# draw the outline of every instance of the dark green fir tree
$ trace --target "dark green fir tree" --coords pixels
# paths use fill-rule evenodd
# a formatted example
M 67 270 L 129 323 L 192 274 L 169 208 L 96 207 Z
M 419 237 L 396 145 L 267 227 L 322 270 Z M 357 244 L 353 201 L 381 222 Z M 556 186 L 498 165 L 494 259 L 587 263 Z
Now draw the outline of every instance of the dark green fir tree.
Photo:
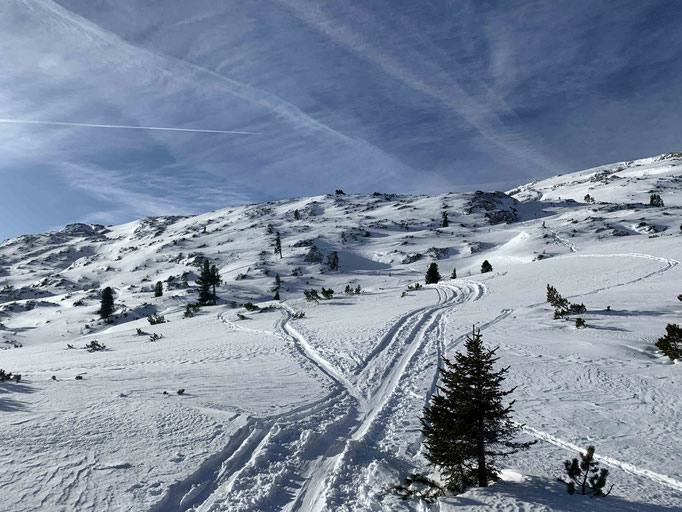
M 486 273 L 494 271 L 492 266 L 487 259 L 482 263 L 481 268 L 481 273 Z
M 505 405 L 505 398 L 513 392 L 514 388 L 505 391 L 501 388 L 509 368 L 495 369 L 497 347 L 491 350 L 484 347 L 481 333 L 475 329 L 466 339 L 465 346 L 466 351 L 457 353 L 454 362 L 444 357 L 444 367 L 440 369 L 440 382 L 437 393 L 433 395 L 421 421 L 425 438 L 425 458 L 433 465 L 439 467 L 449 490 L 459 492 L 470 485 L 484 487 L 500 478 L 497 459 L 527 448 L 533 443 L 521 443 L 513 440 L 522 427 L 511 420 L 513 401 Z
M 101 304 L 99 312 L 101 318 L 105 319 L 109 318 L 114 311 L 114 302 L 113 291 L 111 287 L 107 287 L 102 290 L 101 297 Z
M 276 234 L 275 245 L 275 249 L 274 251 L 277 256 L 278 254 L 281 260 L 282 257 L 282 250 L 280 234 L 278 231 Z
M 437 263 L 431 263 L 428 268 L 425 277 L 425 284 L 435 284 L 439 282 L 441 278 L 438 267 Z
M 160 281 L 158 281 L 155 286 L 154 289 L 154 296 L 157 297 L 161 297 L 163 294 L 163 283 Z

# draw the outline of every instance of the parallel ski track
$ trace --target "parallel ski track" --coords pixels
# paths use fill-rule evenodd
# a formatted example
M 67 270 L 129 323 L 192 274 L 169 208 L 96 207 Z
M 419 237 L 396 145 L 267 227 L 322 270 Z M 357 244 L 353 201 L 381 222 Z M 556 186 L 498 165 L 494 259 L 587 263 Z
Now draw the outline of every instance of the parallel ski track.
M 282 334 L 291 339 L 299 351 L 336 384 L 336 389 L 319 401 L 280 415 L 259 419 L 250 419 L 232 438 L 223 450 L 209 459 L 190 477 L 173 485 L 162 501 L 152 508 L 150 512 L 204 510 L 213 509 L 211 502 L 217 505 L 229 504 L 230 491 L 234 483 L 268 441 L 275 426 L 283 428 L 301 418 L 330 409 L 344 395 L 352 397 L 353 409 L 341 418 L 335 443 L 325 438 L 318 439 L 316 444 L 324 443 L 329 445 L 322 455 L 310 461 L 307 468 L 298 468 L 307 478 L 287 504 L 282 504 L 281 510 L 325 511 L 327 493 L 333 487 L 335 476 L 353 449 L 366 435 L 390 399 L 407 369 L 426 345 L 428 333 L 438 327 L 444 314 L 455 305 L 466 301 L 477 300 L 487 293 L 485 285 L 476 281 L 466 281 L 459 285 L 441 285 L 434 287 L 438 294 L 438 303 L 415 310 L 398 319 L 363 362 L 354 369 L 352 379 L 346 376 L 327 360 L 291 325 L 291 309 L 286 305 L 282 307 L 284 316 L 277 327 Z M 572 254 L 563 257 L 635 257 L 655 260 L 667 263 L 666 267 L 629 281 L 593 290 L 583 296 L 644 280 L 667 271 L 679 264 L 677 260 L 641 254 L 597 254 L 593 255 Z M 669 477 L 635 467 L 607 457 L 599 457 L 604 463 L 650 479 L 677 490 L 682 490 L 682 483 Z M 365 389 L 363 395 L 358 388 L 358 382 L 371 371 L 384 367 L 380 383 L 375 390 Z M 543 440 L 573 451 L 580 450 L 577 446 L 526 426 L 528 432 Z M 441 336 L 437 336 L 438 367 L 440 367 L 444 351 L 465 339 L 463 335 L 455 339 L 447 348 Z M 400 342 L 402 346 L 397 355 L 384 366 L 380 356 Z M 505 319 L 514 310 L 504 310 L 499 316 L 477 327 L 484 329 Z M 258 503 L 258 509 L 275 509 L 276 503 Z M 436 369 L 429 395 L 435 391 L 439 376 Z M 306 452 L 319 452 L 319 446 L 305 448 Z M 281 337 L 280 333 L 264 331 L 261 333 Z M 349 416 L 356 416 L 356 421 L 350 421 Z
M 362 374 L 362 369 L 379 363 L 375 359 L 387 348 L 401 342 L 403 346 L 396 357 L 390 361 L 378 388 L 367 398 L 360 393 L 353 382 L 328 361 L 291 325 L 292 311 L 287 305 L 282 306 L 283 317 L 278 324 L 277 332 L 263 331 L 258 333 L 290 338 L 300 352 L 336 384 L 336 389 L 321 400 L 284 414 L 260 419 L 250 418 L 237 432 L 223 450 L 210 458 L 190 477 L 173 485 L 163 499 L 152 508 L 152 512 L 169 511 L 209 510 L 221 505 L 229 505 L 230 492 L 237 480 L 269 442 L 275 428 L 279 433 L 289 425 L 294 428 L 297 420 L 329 410 L 346 396 L 352 398 L 348 413 L 340 417 L 336 425 L 329 428 L 335 435 L 336 442 L 331 441 L 326 436 L 303 448 L 297 457 L 306 461 L 305 453 L 318 453 L 323 443 L 322 455 L 310 460 L 307 468 L 297 468 L 308 478 L 286 506 L 279 502 L 284 510 L 313 510 L 312 505 L 318 503 L 323 507 L 327 477 L 345 454 L 349 444 L 364 437 L 379 413 L 389 399 L 409 364 L 417 352 L 424 348 L 425 333 L 438 324 L 442 314 L 454 305 L 468 299 L 475 300 L 487 293 L 485 286 L 473 280 L 461 286 L 437 286 L 438 303 L 410 312 L 399 319 L 379 343 L 382 350 L 375 350 L 354 374 Z M 275 509 L 279 503 L 264 503 L 257 504 L 258 509 Z M 228 321 L 221 314 L 220 319 L 234 328 L 248 329 Z M 269 493 L 267 499 L 277 500 L 278 493 Z

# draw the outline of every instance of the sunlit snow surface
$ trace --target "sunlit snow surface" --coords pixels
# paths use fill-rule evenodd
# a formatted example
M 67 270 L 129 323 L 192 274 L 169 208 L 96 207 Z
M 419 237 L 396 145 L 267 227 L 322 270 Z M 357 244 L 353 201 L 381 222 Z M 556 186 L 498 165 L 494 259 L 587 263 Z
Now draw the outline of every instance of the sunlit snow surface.
M 682 477 L 679 366 L 662 358 L 653 345 L 668 323 L 681 322 L 682 259 L 682 159 L 675 155 L 607 166 L 520 187 L 510 197 L 448 194 L 437 196 L 323 196 L 234 208 L 190 218 L 156 218 L 113 227 L 74 225 L 57 232 L 8 240 L 0 244 L 0 340 L 0 368 L 22 373 L 21 383 L 0 383 L 0 510 L 99 511 L 428 510 L 428 506 L 383 492 L 411 472 L 427 470 L 422 456 L 419 415 L 435 385 L 438 365 L 462 346 L 463 336 L 477 324 L 489 346 L 499 345 L 500 365 L 510 366 L 508 386 L 516 386 L 515 419 L 527 425 L 526 436 L 540 440 L 531 450 L 506 459 L 502 483 L 443 500 L 431 509 L 525 511 L 621 510 L 670 511 L 682 508 Z M 601 501 L 568 496 L 559 482 L 563 460 L 593 443 L 616 484 L 611 497 Z M 203 309 L 193 318 L 182 318 L 186 304 L 196 300 L 194 281 L 202 255 L 219 265 L 225 282 L 219 289 L 220 305 Z M 554 320 L 544 294 L 548 282 L 572 301 L 585 303 L 587 329 L 577 330 L 572 322 Z M 111 326 L 96 320 L 100 288 L 113 286 L 119 315 Z M 309 248 L 310 240 L 324 253 L 339 251 L 340 271 L 325 271 L 325 264 L 303 262 Z M 444 281 L 402 296 L 408 285 L 421 280 L 430 261 L 437 261 Z M 336 290 L 334 300 L 306 304 L 302 289 L 323 286 Z M 157 280 L 183 282 L 183 271 L 190 287 L 165 285 L 164 297 L 154 298 L 151 289 Z M 233 301 L 274 307 L 262 314 L 230 306 Z M 273 231 L 282 233 L 284 259 L 273 255 Z M 90 353 L 81 348 L 94 338 L 107 346 L 107 351 Z M 281 303 L 272 302 L 275 273 L 282 277 Z M 650 192 L 659 192 L 667 206 L 647 207 Z M 151 326 L 144 317 L 153 312 L 164 315 L 169 322 Z M 341 292 L 347 284 L 363 287 L 361 296 L 346 296 Z M 490 260 L 495 272 L 480 275 L 482 260 Z M 512 222 L 488 223 L 506 212 Z M 444 207 L 451 226 L 439 228 Z M 582 202 L 587 192 L 598 202 Z M 151 332 L 164 337 L 150 342 Z M 449 279 L 454 266 L 459 279 Z

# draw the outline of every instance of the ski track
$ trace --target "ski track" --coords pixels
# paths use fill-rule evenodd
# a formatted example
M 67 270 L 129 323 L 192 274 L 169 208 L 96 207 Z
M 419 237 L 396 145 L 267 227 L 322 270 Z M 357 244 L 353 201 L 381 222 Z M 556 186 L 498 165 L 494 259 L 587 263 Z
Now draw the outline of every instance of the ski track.
M 467 300 L 478 300 L 489 292 L 487 287 L 476 281 L 463 279 L 462 283 L 434 286 L 439 298 L 437 303 L 408 313 L 399 319 L 382 338 L 378 346 L 354 372 L 357 379 L 383 362 L 381 354 L 398 345 L 400 350 L 389 358 L 379 386 L 366 398 L 354 383 L 319 353 L 292 324 L 292 310 L 286 303 L 280 306 L 284 316 L 278 322 L 276 332 L 249 329 L 228 320 L 220 313 L 219 318 L 231 328 L 291 339 L 298 351 L 336 384 L 336 389 L 322 400 L 281 415 L 258 419 L 249 418 L 221 451 L 208 459 L 187 479 L 173 484 L 162 500 L 152 507 L 150 512 L 202 510 L 224 510 L 223 505 L 232 508 L 232 494 L 244 491 L 244 485 L 239 484 L 240 479 L 247 481 L 257 475 L 259 458 L 281 440 L 297 435 L 303 439 L 293 447 L 286 465 L 292 465 L 270 481 L 270 489 L 257 501 L 250 501 L 249 509 L 324 510 L 327 491 L 350 449 L 365 437 L 390 399 L 409 366 L 425 348 L 432 330 L 442 331 L 442 318 L 450 308 Z M 305 436 L 301 430 L 306 420 L 316 415 L 329 422 L 323 436 Z M 290 482 L 303 479 L 302 483 L 291 496 Z M 444 344 L 441 336 L 437 335 L 438 353 L 442 354 Z M 236 510 L 246 503 L 239 499 L 234 504 Z M 337 410 L 340 403 L 347 408 L 342 411 Z
M 637 476 L 642 476 L 667 487 L 678 491 L 682 491 L 682 482 L 671 477 L 632 465 L 607 456 L 595 454 L 595 459 L 609 466 L 620 469 Z M 527 426 L 523 426 L 523 430 L 535 437 L 558 447 L 574 452 L 584 452 L 585 450 L 577 445 L 558 438 L 548 433 Z
M 223 506 L 232 503 L 230 498 L 239 480 L 249 471 L 258 472 L 256 460 L 281 438 L 299 432 L 297 422 L 317 414 L 328 420 L 332 418 L 327 434 L 301 444 L 298 452 L 292 453 L 294 463 L 288 471 L 296 474 L 277 474 L 263 498 L 256 502 L 251 501 L 247 509 L 323 511 L 327 509 L 327 496 L 339 477 L 346 461 L 379 420 L 385 423 L 390 420 L 390 415 L 380 418 L 410 366 L 426 348 L 430 332 L 436 331 L 437 363 L 427 399 L 434 393 L 437 387 L 439 369 L 446 350 L 451 350 L 465 338 L 465 333 L 447 345 L 443 338 L 444 318 L 451 308 L 466 301 L 478 300 L 490 292 L 485 284 L 472 280 L 460 280 L 455 284 L 440 284 L 432 288 L 438 293 L 438 303 L 406 313 L 396 321 L 362 363 L 355 367 L 350 379 L 321 355 L 292 324 L 292 309 L 286 304 L 279 305 L 284 315 L 277 323 L 277 332 L 249 329 L 228 320 L 220 313 L 219 318 L 232 328 L 291 340 L 299 352 L 336 384 L 336 389 L 321 400 L 280 415 L 258 419 L 249 418 L 222 451 L 210 458 L 189 478 L 172 485 L 162 500 L 151 508 L 149 512 L 176 511 L 203 511 L 226 510 Z M 666 263 L 666 267 L 629 281 L 596 289 L 582 295 L 588 295 L 641 281 L 667 271 L 679 264 L 677 260 L 636 253 L 624 254 L 572 254 L 563 257 L 633 257 L 649 259 Z M 604 456 L 596 456 L 603 463 L 681 491 L 682 483 L 670 477 Z M 582 450 L 578 446 L 527 426 L 523 429 L 537 438 L 574 452 Z M 363 394 L 358 386 L 363 379 L 379 370 L 388 352 L 389 356 L 378 386 L 373 392 L 369 389 Z M 485 329 L 507 318 L 514 310 L 506 309 L 490 321 L 477 325 L 478 329 Z M 348 410 L 334 417 L 333 407 L 343 401 L 343 397 L 349 398 Z M 296 491 L 291 494 L 291 481 L 303 480 Z M 397 345 L 399 349 L 396 355 L 390 353 Z

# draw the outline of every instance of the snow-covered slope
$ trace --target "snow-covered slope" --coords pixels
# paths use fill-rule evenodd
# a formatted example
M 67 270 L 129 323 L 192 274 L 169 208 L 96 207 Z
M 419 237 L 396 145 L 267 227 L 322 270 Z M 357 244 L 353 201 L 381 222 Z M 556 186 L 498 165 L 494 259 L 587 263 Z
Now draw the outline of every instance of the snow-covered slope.
M 0 383 L 0 488 L 6 510 L 425 510 L 425 504 L 403 502 L 383 491 L 413 470 L 424 470 L 418 419 L 435 382 L 441 357 L 455 352 L 473 323 L 481 328 L 487 343 L 500 346 L 501 364 L 510 365 L 509 385 L 517 385 L 516 416 L 540 442 L 529 452 L 509 458 L 506 482 L 442 501 L 441 509 L 491 510 L 675 510 L 682 506 L 682 462 L 680 458 L 679 367 L 663 359 L 652 345 L 668 323 L 680 322 L 682 283 L 682 154 L 670 154 L 556 177 L 503 193 L 442 194 L 437 196 L 353 195 L 323 196 L 236 207 L 192 217 L 150 218 L 119 226 L 71 225 L 59 231 L 10 239 L 0 246 L 0 368 L 22 373 L 21 383 Z M 586 444 L 595 444 L 616 485 L 613 496 L 598 504 L 567 496 L 557 481 L 564 460 Z M 197 300 L 195 280 L 205 257 L 217 265 L 225 282 L 218 288 L 219 305 L 202 308 L 194 318 L 182 318 L 186 305 Z M 586 307 L 587 329 L 577 330 L 572 323 L 554 319 L 544 299 L 547 282 Z M 99 293 L 106 285 L 114 288 L 116 311 L 111 324 L 98 320 Z M 435 260 L 444 279 L 419 291 L 406 291 Z M 303 289 L 334 288 L 336 297 L 318 304 L 304 301 Z M 108 347 L 93 353 L 81 348 L 94 339 Z M 648 206 L 650 193 L 660 193 L 665 207 Z M 282 239 L 283 259 L 273 253 L 276 232 Z M 148 314 L 164 315 L 167 323 L 149 325 Z M 280 301 L 273 301 L 275 276 L 281 277 Z M 339 270 L 328 268 L 330 253 L 338 253 Z M 488 258 L 495 271 L 481 275 L 480 264 Z M 153 285 L 162 280 L 165 295 L 154 298 Z M 363 289 L 360 295 L 343 295 L 346 285 Z M 442 227 L 442 213 L 447 211 L 449 227 Z M 247 312 L 246 301 L 261 307 Z

